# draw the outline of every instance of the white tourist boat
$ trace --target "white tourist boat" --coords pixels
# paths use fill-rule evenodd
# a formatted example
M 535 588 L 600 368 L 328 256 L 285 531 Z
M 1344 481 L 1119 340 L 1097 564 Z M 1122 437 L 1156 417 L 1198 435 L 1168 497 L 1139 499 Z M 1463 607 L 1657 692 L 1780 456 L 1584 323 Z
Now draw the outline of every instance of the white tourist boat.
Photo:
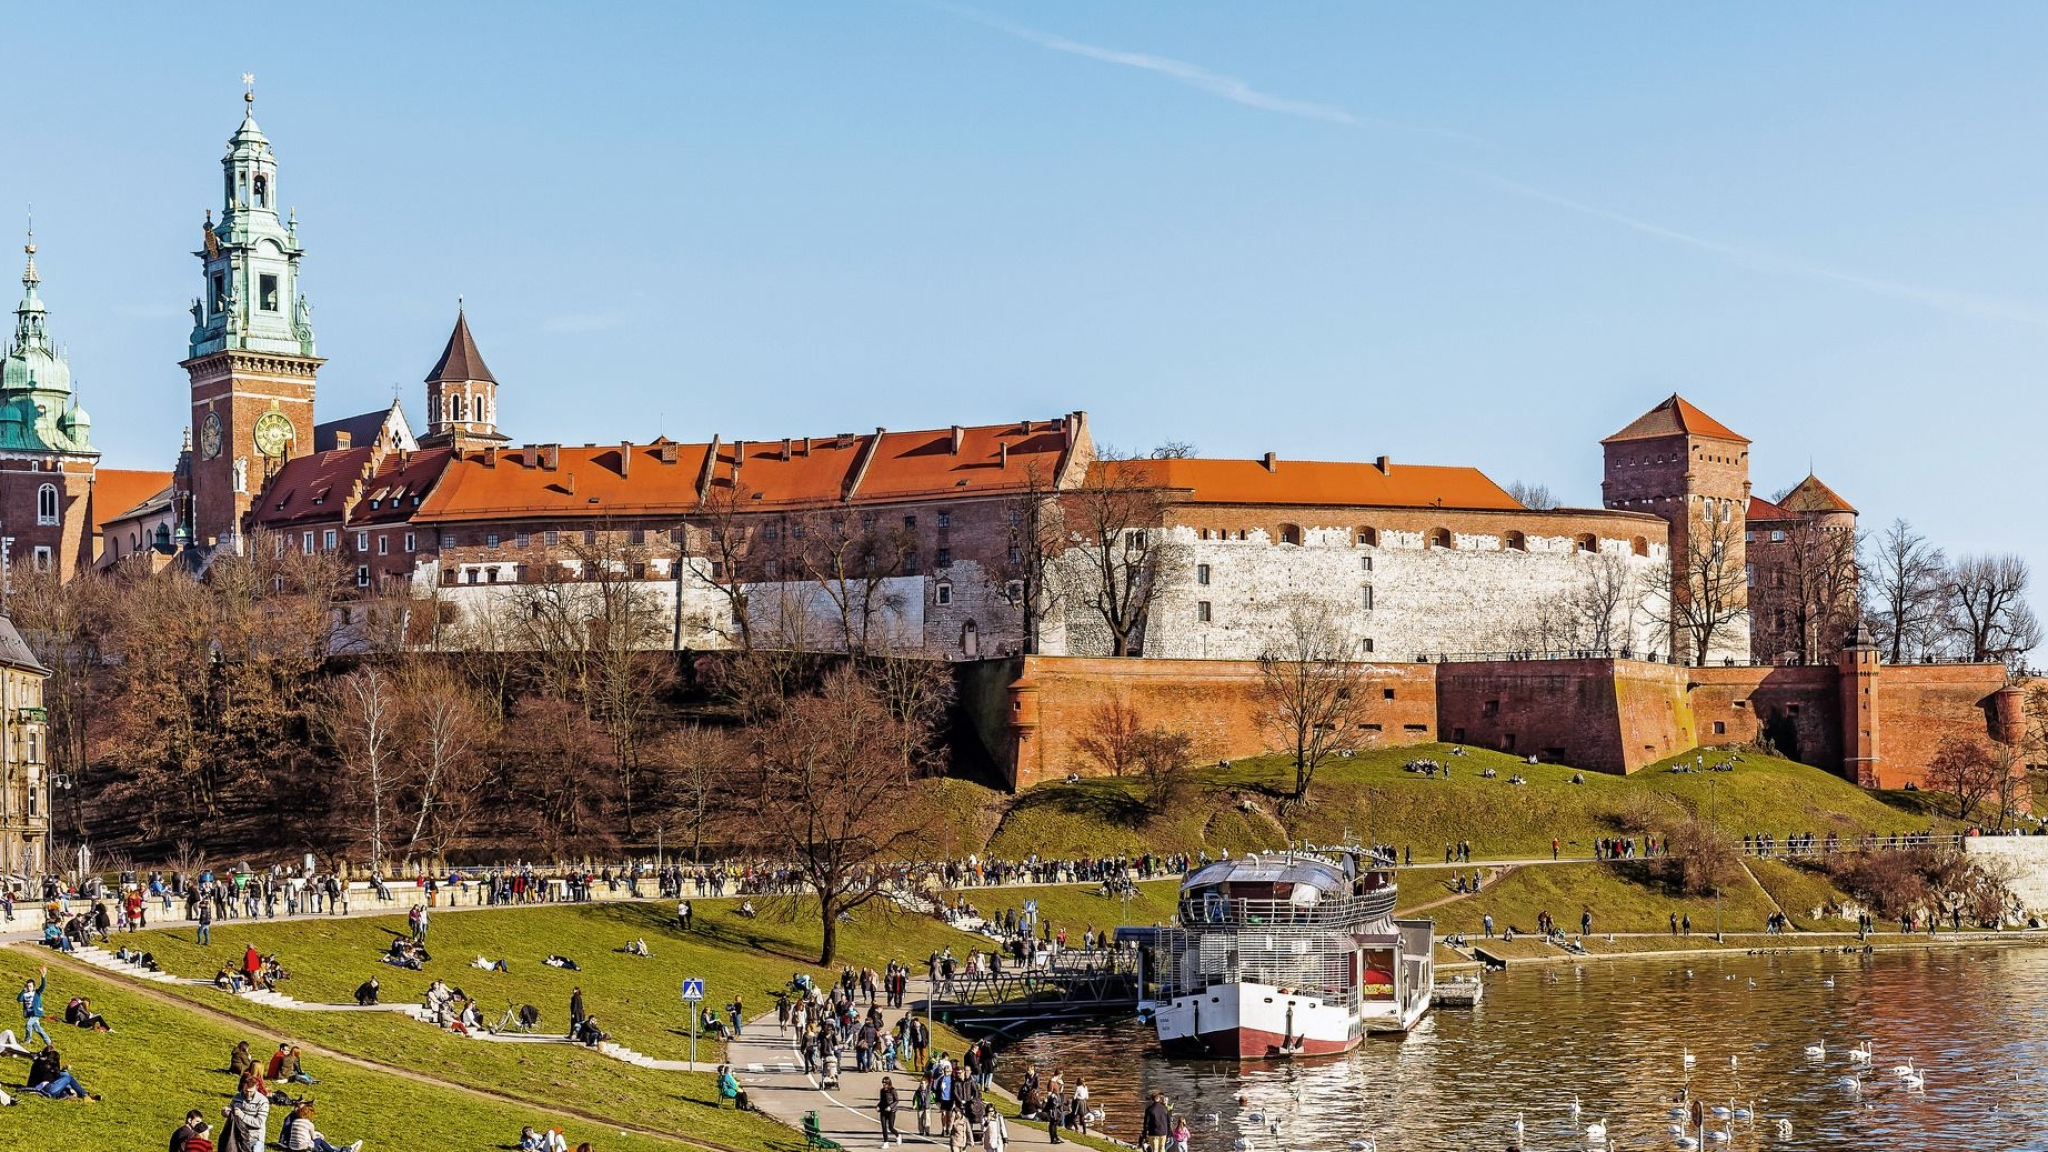
M 1397 888 L 1393 867 L 1359 849 L 1333 854 L 1293 852 L 1246 856 L 1210 864 L 1187 876 L 1180 891 L 1179 927 L 1154 932 L 1149 942 L 1156 990 L 1150 1006 L 1161 1044 L 1168 1052 L 1240 1060 L 1333 1054 L 1349 1051 L 1368 1033 L 1405 1033 L 1430 1009 L 1433 985 L 1433 922 L 1393 919 Z

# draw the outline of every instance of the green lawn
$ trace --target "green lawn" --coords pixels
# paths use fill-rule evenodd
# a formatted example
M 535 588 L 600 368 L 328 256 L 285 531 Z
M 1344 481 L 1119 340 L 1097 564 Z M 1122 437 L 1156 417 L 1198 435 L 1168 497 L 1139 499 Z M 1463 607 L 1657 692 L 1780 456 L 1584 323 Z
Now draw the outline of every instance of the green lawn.
M 1828 772 L 1784 760 L 1745 753 L 1733 772 L 1669 772 L 1672 763 L 1696 759 L 1690 753 L 1623 778 L 1587 772 L 1577 785 L 1571 767 L 1527 764 L 1507 755 L 1474 749 L 1452 757 L 1449 744 L 1381 749 L 1326 763 L 1318 772 L 1307 808 L 1280 821 L 1274 794 L 1291 786 L 1293 769 L 1283 756 L 1251 759 L 1197 772 L 1199 802 L 1147 819 L 1137 802 L 1136 781 L 1104 778 L 1048 783 L 1011 798 L 985 797 L 983 803 L 1004 807 L 988 848 L 995 856 L 1074 856 L 1142 851 L 1240 851 L 1284 846 L 1289 835 L 1325 843 L 1351 838 L 1411 848 L 1417 861 L 1442 858 L 1443 845 L 1469 839 L 1479 857 L 1547 856 L 1554 837 L 1568 854 L 1589 855 L 1594 839 L 1663 826 L 1689 813 L 1717 821 L 1731 836 L 1746 831 L 1876 833 L 1954 824 L 1925 810 L 1923 794 L 1869 793 Z M 1402 765 L 1422 757 L 1453 765 L 1449 780 L 1404 771 Z M 1726 762 L 1728 751 L 1708 751 L 1707 764 Z M 1489 766 L 1499 774 L 1490 781 L 1479 776 Z M 1524 786 L 1507 783 L 1517 773 L 1529 781 Z
M 1523 867 L 1472 897 L 1429 911 L 1441 932 L 1480 933 L 1484 914 L 1493 914 L 1497 932 L 1511 926 L 1519 933 L 1536 931 L 1537 914 L 1547 910 L 1567 933 L 1577 934 L 1582 910 L 1592 910 L 1594 932 L 1668 932 L 1670 914 L 1690 915 L 1695 934 L 1713 932 L 1715 921 L 1714 897 L 1684 897 L 1662 890 L 1643 864 L 1606 865 L 1590 864 Z M 1771 907 L 1763 891 L 1746 877 L 1724 890 L 1721 901 L 1721 921 L 1728 931 L 1761 931 Z
M 1026 901 L 1037 900 L 1040 920 L 1055 930 L 1067 929 L 1070 945 L 1078 946 L 1081 934 L 1091 926 L 1099 932 L 1112 931 L 1120 924 L 1160 925 L 1169 922 L 1175 913 L 1180 880 L 1175 879 L 1140 882 L 1129 906 L 1129 920 L 1125 919 L 1123 898 L 1102 896 L 1097 885 L 1050 885 L 1019 888 L 966 888 L 949 891 L 949 899 L 962 896 L 985 917 L 991 918 L 1013 907 L 1021 912 Z
M 245 1038 L 262 1059 L 284 1038 L 329 1045 L 328 1017 L 299 1017 L 288 1031 L 236 1026 L 154 998 L 121 981 L 84 973 L 61 963 L 53 966 L 46 998 L 55 1010 L 73 995 L 86 994 L 113 1024 L 114 1032 L 102 1034 L 51 1025 L 60 1050 L 84 1085 L 105 1097 L 101 1102 L 57 1101 L 22 1094 L 13 1108 L 0 1109 L 0 1148 L 90 1152 L 160 1146 L 190 1107 L 215 1117 L 234 1086 L 226 1067 L 233 1044 Z M 321 1130 L 335 1141 L 365 1139 L 370 1149 L 490 1150 L 515 1144 L 521 1124 L 562 1127 L 572 1141 L 591 1139 L 603 1148 L 639 1152 L 678 1148 L 680 1143 L 566 1116 L 538 1104 L 523 1106 L 360 1067 L 316 1054 L 305 1056 L 305 1066 L 320 1082 L 307 1091 L 318 1099 Z M 28 948 L 0 948 L 0 982 L 18 983 L 33 974 L 42 957 Z M 454 1066 L 428 1069 L 437 1076 L 524 1097 L 527 1093 L 521 1080 L 468 1081 Z M 28 1066 L 24 1059 L 0 1060 L 0 1083 L 17 1095 Z M 284 1117 L 274 1111 L 271 1132 L 276 1136 Z M 637 1128 L 647 1121 L 622 1112 Z

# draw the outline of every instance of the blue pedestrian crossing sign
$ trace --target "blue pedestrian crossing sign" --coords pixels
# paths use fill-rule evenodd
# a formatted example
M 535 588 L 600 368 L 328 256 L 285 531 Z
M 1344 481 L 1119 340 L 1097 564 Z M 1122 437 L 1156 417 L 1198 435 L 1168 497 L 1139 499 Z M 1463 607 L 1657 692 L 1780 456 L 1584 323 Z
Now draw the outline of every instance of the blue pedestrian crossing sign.
M 704 981 L 700 978 L 685 978 L 681 984 L 681 996 L 683 1000 L 692 1002 L 703 1001 L 705 993 Z

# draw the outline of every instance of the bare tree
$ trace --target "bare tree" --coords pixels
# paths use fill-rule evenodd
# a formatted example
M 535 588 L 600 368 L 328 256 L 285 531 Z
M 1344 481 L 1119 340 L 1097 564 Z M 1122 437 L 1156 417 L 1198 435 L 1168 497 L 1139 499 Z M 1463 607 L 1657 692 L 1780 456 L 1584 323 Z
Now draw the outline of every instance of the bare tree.
M 679 821 L 689 835 L 691 858 L 695 864 L 702 864 L 705 835 L 741 765 L 742 745 L 728 730 L 692 723 L 669 732 L 658 753 L 669 817 Z
M 903 574 L 916 551 L 916 537 L 909 529 L 878 526 L 874 515 L 837 511 L 806 516 L 787 526 L 794 539 L 786 550 L 790 564 L 818 586 L 834 613 L 839 630 L 838 643 L 842 651 L 860 656 L 895 647 L 897 639 L 877 626 L 896 617 L 906 605 L 891 596 L 889 579 Z
M 1655 615 L 1670 629 L 1674 649 L 1683 644 L 1693 664 L 1705 664 L 1718 636 L 1748 611 L 1747 578 L 1740 556 L 1742 540 L 1739 527 L 1733 518 L 1700 510 L 1692 513 L 1682 548 L 1674 548 L 1672 584 Z
M 1872 561 L 1864 577 L 1871 598 L 1863 617 L 1871 623 L 1888 663 L 1904 664 L 1909 656 L 1929 653 L 1939 641 L 1945 616 L 1947 562 L 1943 552 L 1901 518 L 1894 521 L 1876 540 L 1871 550 Z
M 1944 578 L 1950 608 L 1949 629 L 1955 649 L 1975 662 L 2017 663 L 2041 641 L 2039 624 L 2026 598 L 2031 572 L 2025 560 L 2014 554 L 1966 555 L 1950 565 Z
M 1754 650 L 1809 665 L 1828 662 L 1840 651 L 1858 618 L 1859 542 L 1852 527 L 1806 516 L 1782 530 L 1783 539 L 1757 545 L 1750 554 L 1754 561 L 1768 555 L 1771 562 L 1755 564 L 1758 579 L 1750 584 L 1749 598 Z
M 1141 730 L 1133 752 L 1139 773 L 1144 781 L 1144 805 L 1153 817 L 1162 816 L 1179 808 L 1190 792 L 1192 785 L 1192 765 L 1197 754 L 1194 737 L 1188 732 L 1161 724 Z
M 885 655 L 861 662 L 868 682 L 897 724 L 891 734 L 906 742 L 894 749 L 900 758 L 917 773 L 936 776 L 946 772 L 947 746 L 941 737 L 956 695 L 951 666 L 943 661 L 903 655 Z
M 400 703 L 398 744 L 407 769 L 404 775 L 406 807 L 412 818 L 406 849 L 420 849 L 438 858 L 469 829 L 478 805 L 476 793 L 486 774 L 482 751 L 491 738 L 492 709 L 462 677 L 444 664 L 418 657 L 397 673 L 395 690 Z
M 389 676 L 379 669 L 370 666 L 324 682 L 318 693 L 317 719 L 335 750 L 338 773 L 349 799 L 342 821 L 364 839 L 372 873 L 382 875 L 386 844 L 403 773 L 398 756 L 399 701 Z
M 1611 653 L 1630 645 L 1635 632 L 1636 616 L 1641 604 L 1641 592 L 1626 560 L 1615 553 L 1603 553 L 1591 559 L 1578 586 L 1567 595 L 1565 615 L 1570 622 L 1574 639 L 1572 647 L 1599 653 Z
M 1526 508 L 1537 510 L 1548 510 L 1558 507 L 1558 502 L 1547 485 L 1517 480 L 1509 484 L 1506 490 L 1511 497 Z
M 755 492 L 740 483 L 737 467 L 725 479 L 714 477 L 699 506 L 692 530 L 686 530 L 686 537 L 695 536 L 699 561 L 686 566 L 695 579 L 724 597 L 729 609 L 729 627 L 712 626 L 742 651 L 752 651 L 755 642 L 750 611 L 750 581 L 755 580 L 755 528 L 748 515 Z
M 1258 722 L 1293 759 L 1296 776 L 1291 802 L 1305 801 L 1316 770 L 1326 758 L 1346 747 L 1362 711 L 1370 667 L 1351 659 L 1356 649 L 1341 609 L 1326 601 L 1303 598 L 1290 602 L 1280 633 L 1258 659 L 1260 678 L 1256 690 Z
M 1178 578 L 1184 551 L 1170 541 L 1164 521 L 1171 502 L 1148 463 L 1105 449 L 1081 485 L 1063 495 L 1064 519 L 1072 562 L 1079 571 L 1079 597 L 1100 618 L 1108 634 L 1109 655 L 1118 657 L 1139 655 L 1145 623 L 1158 595 Z
M 1098 765 L 1111 776 L 1120 778 L 1138 771 L 1141 749 L 1147 730 L 1144 718 L 1126 695 L 1121 694 L 1094 706 L 1086 712 L 1074 743 L 1077 751 Z
M 888 863 L 907 857 L 931 818 L 912 766 L 896 751 L 911 741 L 890 731 L 901 723 L 854 667 L 842 667 L 827 674 L 820 692 L 787 702 L 776 716 L 749 730 L 751 786 L 743 799 L 759 850 L 768 858 L 790 862 L 802 875 L 821 919 L 820 966 L 836 960 L 839 919 L 884 893 Z
M 1988 740 L 1950 732 L 1940 740 L 1926 766 L 1924 784 L 1928 790 L 1949 794 L 1955 802 L 1955 818 L 1968 819 L 1986 799 L 1997 793 L 2002 777 L 2011 775 Z
M 1024 490 L 1006 500 L 1004 510 L 1009 527 L 1005 560 L 994 569 L 1007 595 L 1020 612 L 1025 653 L 1040 652 L 1043 623 L 1058 607 L 1064 588 L 1057 566 L 1069 543 L 1066 521 L 1053 476 L 1041 461 L 1033 460 L 1027 467 Z

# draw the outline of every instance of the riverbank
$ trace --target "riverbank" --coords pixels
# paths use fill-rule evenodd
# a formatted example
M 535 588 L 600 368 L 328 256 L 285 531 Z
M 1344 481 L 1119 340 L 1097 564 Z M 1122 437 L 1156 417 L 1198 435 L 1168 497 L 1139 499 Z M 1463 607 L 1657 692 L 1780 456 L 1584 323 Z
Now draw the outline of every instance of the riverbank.
M 1533 936 L 1517 936 L 1513 941 L 1473 939 L 1459 955 L 1472 957 L 1437 965 L 1438 972 L 1478 972 L 1490 967 L 1475 954 L 1483 952 L 1508 967 L 1569 964 L 1611 960 L 1650 959 L 1677 959 L 1737 955 L 1786 955 L 1798 953 L 1847 954 L 1928 950 L 1975 946 L 2048 947 L 2048 929 L 1924 934 L 1876 933 L 1860 941 L 1855 933 L 1724 933 L 1719 944 L 1710 935 L 1662 936 L 1651 934 L 1623 934 L 1587 939 L 1584 953 L 1571 952 Z

